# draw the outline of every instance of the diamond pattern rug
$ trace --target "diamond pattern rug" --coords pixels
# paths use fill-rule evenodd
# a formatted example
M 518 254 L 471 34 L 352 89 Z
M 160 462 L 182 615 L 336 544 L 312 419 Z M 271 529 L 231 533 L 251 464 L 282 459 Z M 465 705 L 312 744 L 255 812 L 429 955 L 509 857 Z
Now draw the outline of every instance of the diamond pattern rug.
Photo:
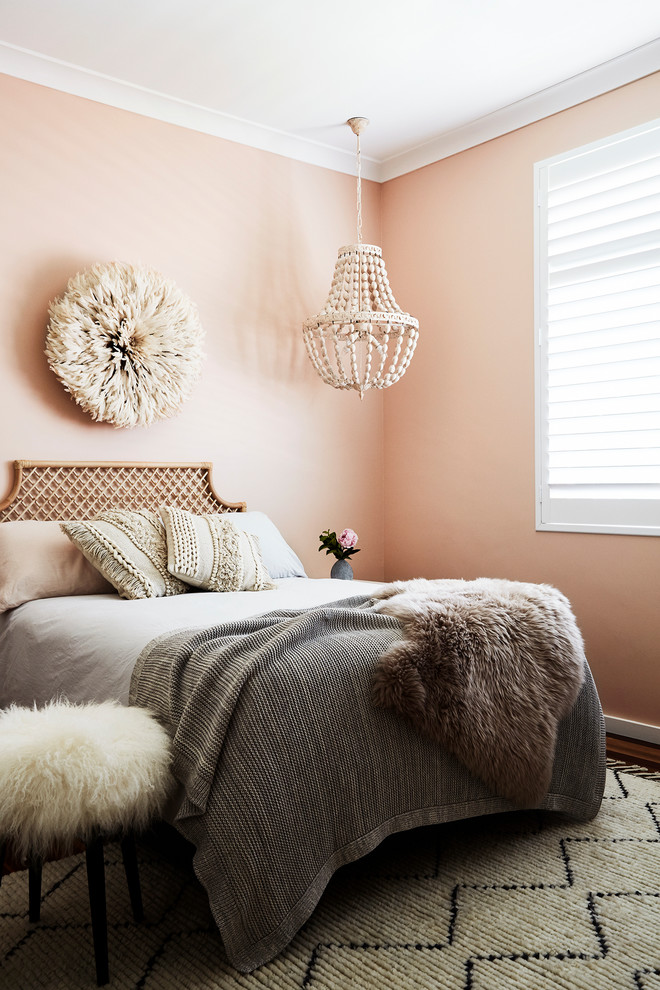
M 141 875 L 147 921 L 140 926 L 133 923 L 118 845 L 106 847 L 109 936 L 110 987 L 161 990 L 184 988 L 267 990 L 527 990 L 660 990 L 660 781 L 617 766 L 609 770 L 602 810 L 593 822 L 577 823 L 545 813 L 522 812 L 425 828 L 391 837 L 369 856 L 337 873 L 310 920 L 287 949 L 269 964 L 250 974 L 239 974 L 228 964 L 202 890 L 187 863 L 143 842 L 140 849 Z M 3 990 L 70 989 L 96 986 L 83 855 L 44 865 L 42 921 L 31 926 L 27 918 L 27 873 L 4 876 L 0 890 L 0 986 Z

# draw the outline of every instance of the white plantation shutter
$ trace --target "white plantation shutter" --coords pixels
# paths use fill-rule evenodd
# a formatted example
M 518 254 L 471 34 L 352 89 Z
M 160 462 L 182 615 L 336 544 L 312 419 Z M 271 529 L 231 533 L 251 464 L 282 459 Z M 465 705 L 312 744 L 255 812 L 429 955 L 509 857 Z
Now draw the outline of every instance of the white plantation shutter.
M 537 529 L 620 532 L 660 535 L 660 120 L 536 165 L 537 215 L 536 232 L 537 408 Z

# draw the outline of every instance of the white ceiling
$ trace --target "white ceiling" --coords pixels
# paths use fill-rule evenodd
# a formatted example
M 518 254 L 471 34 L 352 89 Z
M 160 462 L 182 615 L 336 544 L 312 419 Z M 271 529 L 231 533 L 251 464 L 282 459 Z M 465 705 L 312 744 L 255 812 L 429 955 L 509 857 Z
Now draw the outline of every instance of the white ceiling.
M 354 170 L 355 139 L 344 121 L 358 114 L 372 121 L 361 142 L 366 175 L 383 180 L 660 69 L 660 0 L 311 0 L 0 0 L 0 71 L 74 93 L 344 171 Z

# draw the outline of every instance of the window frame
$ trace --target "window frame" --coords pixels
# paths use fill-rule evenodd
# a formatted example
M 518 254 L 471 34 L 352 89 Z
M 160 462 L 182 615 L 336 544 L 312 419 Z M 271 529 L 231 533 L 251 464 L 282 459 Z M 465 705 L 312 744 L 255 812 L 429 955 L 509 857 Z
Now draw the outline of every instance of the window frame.
M 660 499 L 550 498 L 547 469 L 548 433 L 547 425 L 545 395 L 548 366 L 547 303 L 547 276 L 548 270 L 547 241 L 547 216 L 548 170 L 551 166 L 620 142 L 653 129 L 660 129 L 660 118 L 634 128 L 611 135 L 599 140 L 534 163 L 534 359 L 535 421 L 535 494 L 537 531 L 595 533 L 653 536 L 660 536 Z M 654 517 L 649 524 L 648 516 Z

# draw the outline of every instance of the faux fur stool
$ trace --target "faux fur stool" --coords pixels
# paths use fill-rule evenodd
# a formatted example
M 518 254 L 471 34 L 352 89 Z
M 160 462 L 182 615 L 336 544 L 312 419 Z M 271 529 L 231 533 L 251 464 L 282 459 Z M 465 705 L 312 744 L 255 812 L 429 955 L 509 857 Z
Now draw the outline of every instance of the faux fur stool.
M 160 812 L 171 789 L 170 742 L 166 732 L 146 710 L 112 703 L 77 705 L 54 701 L 41 710 L 13 706 L 0 714 L 0 840 L 3 852 L 0 875 L 6 847 L 21 861 L 29 863 L 29 921 L 39 921 L 41 894 L 41 866 L 46 855 L 71 852 L 76 839 L 86 844 L 86 862 L 98 986 L 109 981 L 103 840 L 122 834 L 122 851 L 134 917 L 138 922 L 143 916 L 133 832 L 142 829 Z

